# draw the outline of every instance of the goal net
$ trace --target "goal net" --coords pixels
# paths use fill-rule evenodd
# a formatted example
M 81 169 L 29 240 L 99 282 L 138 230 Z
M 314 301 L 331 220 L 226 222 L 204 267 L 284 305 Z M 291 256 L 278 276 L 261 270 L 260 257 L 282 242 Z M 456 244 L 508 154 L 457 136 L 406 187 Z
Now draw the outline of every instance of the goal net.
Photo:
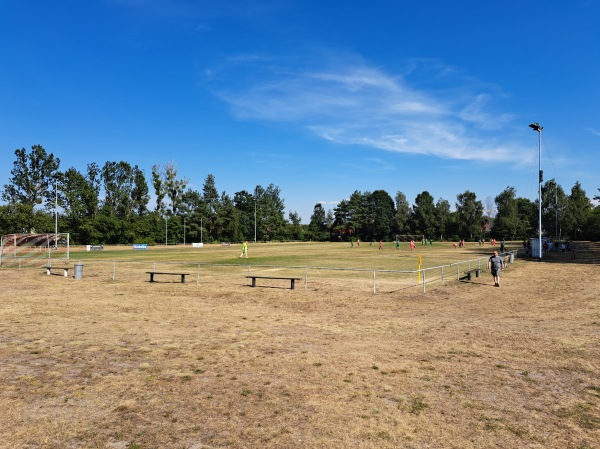
M 70 257 L 70 242 L 69 233 L 47 233 L 39 234 L 8 234 L 1 237 L 0 242 L 0 266 L 6 267 L 16 266 L 20 267 L 25 266 L 34 266 L 47 260 L 58 259 L 63 259 L 68 261 Z
M 420 242 L 424 239 L 424 235 L 422 234 L 413 235 L 409 234 L 397 234 L 395 235 L 395 239 L 396 241 L 405 242 L 409 242 L 411 241 Z

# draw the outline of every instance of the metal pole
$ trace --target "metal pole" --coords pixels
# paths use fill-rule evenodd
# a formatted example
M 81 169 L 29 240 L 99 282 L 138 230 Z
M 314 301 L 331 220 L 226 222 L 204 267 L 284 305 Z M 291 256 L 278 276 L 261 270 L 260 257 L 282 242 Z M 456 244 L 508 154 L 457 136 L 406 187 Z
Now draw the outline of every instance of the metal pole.
M 541 262 L 542 258 L 542 216 L 541 212 L 542 204 L 541 205 L 542 197 L 541 192 L 542 188 L 543 174 L 541 168 L 541 134 L 543 127 L 536 122 L 529 125 L 533 130 L 538 132 L 538 163 L 539 169 L 538 192 L 538 261 Z
M 201 243 L 203 243 L 203 227 L 202 220 L 203 220 L 201 216 Z
M 58 231 L 57 218 L 57 183 L 55 180 L 55 251 L 57 248 Z
M 186 218 L 185 216 L 183 217 L 184 223 L 184 247 L 186 243 Z
M 557 183 L 555 183 L 555 240 L 557 244 L 559 239 L 558 236 L 558 219 L 557 200 Z M 557 250 L 557 248 L 554 249 Z
M 542 220 L 541 207 L 542 195 L 541 197 L 543 174 L 542 176 L 541 163 L 541 126 L 538 132 L 539 152 L 539 198 L 538 219 L 539 223 L 538 232 L 538 239 L 539 251 L 538 249 L 539 257 L 539 263 L 542 259 Z
M 254 199 L 254 241 L 255 245 L 257 241 L 257 220 L 256 203 L 256 199 Z
M 165 245 L 168 246 L 168 218 L 169 217 L 165 216 Z

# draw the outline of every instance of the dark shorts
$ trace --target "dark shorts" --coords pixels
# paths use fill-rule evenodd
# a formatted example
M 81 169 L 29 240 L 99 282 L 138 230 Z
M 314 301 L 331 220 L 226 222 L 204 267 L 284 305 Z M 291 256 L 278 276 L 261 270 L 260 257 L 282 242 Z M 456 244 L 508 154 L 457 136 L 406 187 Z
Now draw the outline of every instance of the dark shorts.
M 499 270 L 491 269 L 491 275 L 495 277 L 500 275 L 501 270 Z

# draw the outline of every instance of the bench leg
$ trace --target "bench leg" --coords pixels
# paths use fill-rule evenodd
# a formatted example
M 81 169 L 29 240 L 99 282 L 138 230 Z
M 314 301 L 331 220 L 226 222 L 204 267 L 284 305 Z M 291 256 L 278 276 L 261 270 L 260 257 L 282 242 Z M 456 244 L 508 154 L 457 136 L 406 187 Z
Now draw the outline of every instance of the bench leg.
M 295 280 L 293 279 L 291 279 L 291 289 L 293 290 L 295 287 Z
M 256 285 L 256 279 L 254 276 L 252 279 L 252 287 L 255 287 Z
M 150 273 L 150 282 L 154 282 L 154 273 Z
M 478 279 L 479 275 L 480 269 L 479 271 L 478 269 L 475 273 L 475 275 Z
M 64 269 L 64 277 L 68 277 L 68 269 Z
M 469 280 L 470 282 L 471 278 L 471 273 L 469 273 L 471 272 L 467 273 L 467 280 Z
M 48 275 L 52 274 L 51 273 L 51 269 L 50 268 L 46 268 L 47 274 Z
M 181 283 L 185 283 L 185 274 L 182 274 L 181 277 Z

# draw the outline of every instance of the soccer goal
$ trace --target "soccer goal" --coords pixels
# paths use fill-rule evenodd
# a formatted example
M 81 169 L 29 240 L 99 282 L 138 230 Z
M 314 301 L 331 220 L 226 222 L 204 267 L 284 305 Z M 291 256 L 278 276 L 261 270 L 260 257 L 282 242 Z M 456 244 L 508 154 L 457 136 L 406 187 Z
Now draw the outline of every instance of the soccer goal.
M 422 234 L 415 235 L 407 234 L 397 234 L 395 235 L 395 239 L 396 241 L 405 242 L 409 242 L 411 241 L 420 242 L 424 239 L 424 235 Z
M 70 240 L 69 233 L 37 233 L 35 234 L 9 234 L 5 235 L 0 238 L 0 266 L 33 266 L 45 260 L 57 259 L 70 260 Z

